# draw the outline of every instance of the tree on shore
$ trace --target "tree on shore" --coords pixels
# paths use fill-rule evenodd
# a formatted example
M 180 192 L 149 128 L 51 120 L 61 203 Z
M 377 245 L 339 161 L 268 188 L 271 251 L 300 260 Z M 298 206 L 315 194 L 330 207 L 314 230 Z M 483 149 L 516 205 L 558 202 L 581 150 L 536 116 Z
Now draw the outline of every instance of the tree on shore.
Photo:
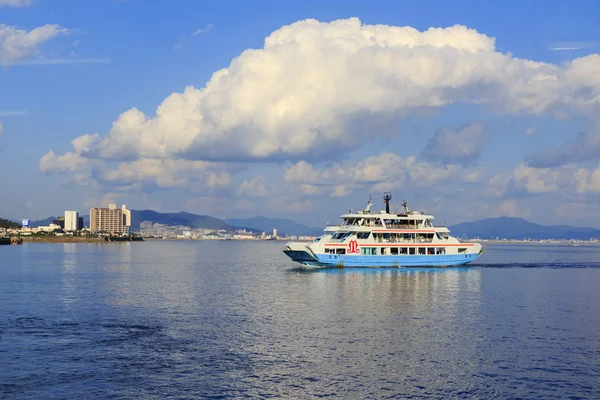
M 16 229 L 20 228 L 20 224 L 4 219 L 0 218 L 0 228 L 9 229 Z

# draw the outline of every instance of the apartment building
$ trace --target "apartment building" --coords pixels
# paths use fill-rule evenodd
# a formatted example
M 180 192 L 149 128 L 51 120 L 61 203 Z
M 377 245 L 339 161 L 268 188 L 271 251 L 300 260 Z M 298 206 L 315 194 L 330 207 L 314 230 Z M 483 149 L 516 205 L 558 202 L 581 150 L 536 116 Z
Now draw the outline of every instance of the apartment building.
M 115 234 L 128 233 L 131 225 L 131 211 L 127 209 L 125 204 L 121 208 L 117 208 L 115 204 L 109 204 L 109 208 L 92 208 L 90 211 L 90 230 L 94 232 L 106 232 Z

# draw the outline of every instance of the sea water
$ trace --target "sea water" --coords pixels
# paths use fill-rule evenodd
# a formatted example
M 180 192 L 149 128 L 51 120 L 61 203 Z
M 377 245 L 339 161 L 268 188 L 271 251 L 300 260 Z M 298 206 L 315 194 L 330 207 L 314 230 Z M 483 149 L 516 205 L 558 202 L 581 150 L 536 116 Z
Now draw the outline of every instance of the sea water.
M 240 241 L 149 241 L 141 243 L 76 244 L 29 244 L 0 247 L 0 399 L 169 398 L 427 398 L 574 398 L 600 398 L 600 246 L 573 247 L 542 245 L 488 245 L 475 266 L 443 269 L 304 269 L 293 263 L 281 252 L 283 242 Z

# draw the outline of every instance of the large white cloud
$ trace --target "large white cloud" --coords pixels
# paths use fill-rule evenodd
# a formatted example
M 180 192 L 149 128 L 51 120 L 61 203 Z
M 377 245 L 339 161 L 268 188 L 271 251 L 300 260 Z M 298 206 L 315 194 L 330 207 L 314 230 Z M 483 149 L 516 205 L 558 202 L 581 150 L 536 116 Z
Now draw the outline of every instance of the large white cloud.
M 232 61 L 228 68 L 215 72 L 204 88 L 187 87 L 183 93 L 172 93 L 157 109 L 154 117 L 133 108 L 121 114 L 108 134 L 87 136 L 83 156 L 116 160 L 144 158 L 178 158 L 219 161 L 235 160 L 298 159 L 328 155 L 339 156 L 373 136 L 392 129 L 385 123 L 419 108 L 435 108 L 457 102 L 488 104 L 500 112 L 540 113 L 556 111 L 558 107 L 576 107 L 583 110 L 599 103 L 600 81 L 589 75 L 600 69 L 600 55 L 588 56 L 560 66 L 516 58 L 496 50 L 494 39 L 462 26 L 429 29 L 421 32 L 413 28 L 381 25 L 364 25 L 355 18 L 327 23 L 308 19 L 282 27 L 267 37 L 262 49 L 245 51 Z
M 140 159 L 135 161 L 120 163 L 116 169 L 100 169 L 95 174 L 96 179 L 102 183 L 109 185 L 122 186 L 128 187 L 137 183 L 156 186 L 160 188 L 186 187 L 191 188 L 199 184 L 203 188 L 210 188 L 226 187 L 231 183 L 229 171 L 222 170 L 220 165 L 202 161 L 147 159 Z
M 57 25 L 53 24 L 48 24 L 34 29 L 30 31 L 22 30 L 12 26 L 0 24 L 0 65 L 6 66 L 17 63 L 21 60 L 37 53 L 41 45 L 45 42 L 61 34 L 68 33 L 68 30 Z
M 344 196 L 359 188 L 367 188 L 377 191 L 386 191 L 401 188 L 408 188 L 412 190 L 419 188 L 431 187 L 438 183 L 460 182 L 471 183 L 477 182 L 480 177 L 480 171 L 454 164 L 445 166 L 429 163 L 417 162 L 414 156 L 403 158 L 393 153 L 384 152 L 377 156 L 372 156 L 355 163 L 343 163 L 321 168 L 316 167 L 304 161 L 300 161 L 285 170 L 283 181 L 300 185 L 301 192 L 306 195 L 317 195 L 328 193 L 334 197 Z
M 510 193 L 511 190 L 516 190 L 531 195 L 541 195 L 545 194 L 558 195 L 563 198 L 579 197 L 600 192 L 600 164 L 594 169 L 580 167 L 573 164 L 564 165 L 560 167 L 552 168 L 535 168 L 522 164 L 516 166 L 511 175 L 503 174 L 496 175 L 489 181 L 487 194 L 494 196 L 503 196 Z
M 196 191 L 201 191 L 228 187 L 231 182 L 231 171 L 236 170 L 237 166 L 201 161 L 194 161 L 178 159 L 153 159 L 141 158 L 131 162 L 109 163 L 102 163 L 98 160 L 88 159 L 76 153 L 71 152 L 58 156 L 52 150 L 41 158 L 39 166 L 44 173 L 70 173 L 74 175 L 76 182 L 83 184 L 92 184 L 96 187 L 106 186 L 116 188 L 129 189 L 141 189 L 145 187 L 170 188 L 184 187 Z

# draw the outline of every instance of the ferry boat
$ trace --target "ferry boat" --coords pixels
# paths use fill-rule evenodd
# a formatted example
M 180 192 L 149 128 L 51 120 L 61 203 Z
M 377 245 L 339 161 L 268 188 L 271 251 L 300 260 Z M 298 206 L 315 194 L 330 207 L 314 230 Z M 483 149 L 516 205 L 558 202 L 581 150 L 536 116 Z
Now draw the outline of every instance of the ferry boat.
M 294 261 L 307 266 L 320 267 L 332 266 L 343 267 L 443 267 L 464 265 L 476 260 L 483 250 L 480 243 L 462 243 L 456 238 L 451 236 L 448 227 L 433 226 L 433 216 L 409 209 L 406 201 L 402 204 L 404 211 L 399 213 L 390 213 L 391 194 L 387 191 L 383 197 L 385 209 L 377 213 L 371 212 L 372 203 L 371 198 L 364 210 L 341 215 L 342 221 L 340 225 L 327 226 L 324 230 L 325 234 L 317 238 L 312 242 L 288 242 L 282 251 Z

